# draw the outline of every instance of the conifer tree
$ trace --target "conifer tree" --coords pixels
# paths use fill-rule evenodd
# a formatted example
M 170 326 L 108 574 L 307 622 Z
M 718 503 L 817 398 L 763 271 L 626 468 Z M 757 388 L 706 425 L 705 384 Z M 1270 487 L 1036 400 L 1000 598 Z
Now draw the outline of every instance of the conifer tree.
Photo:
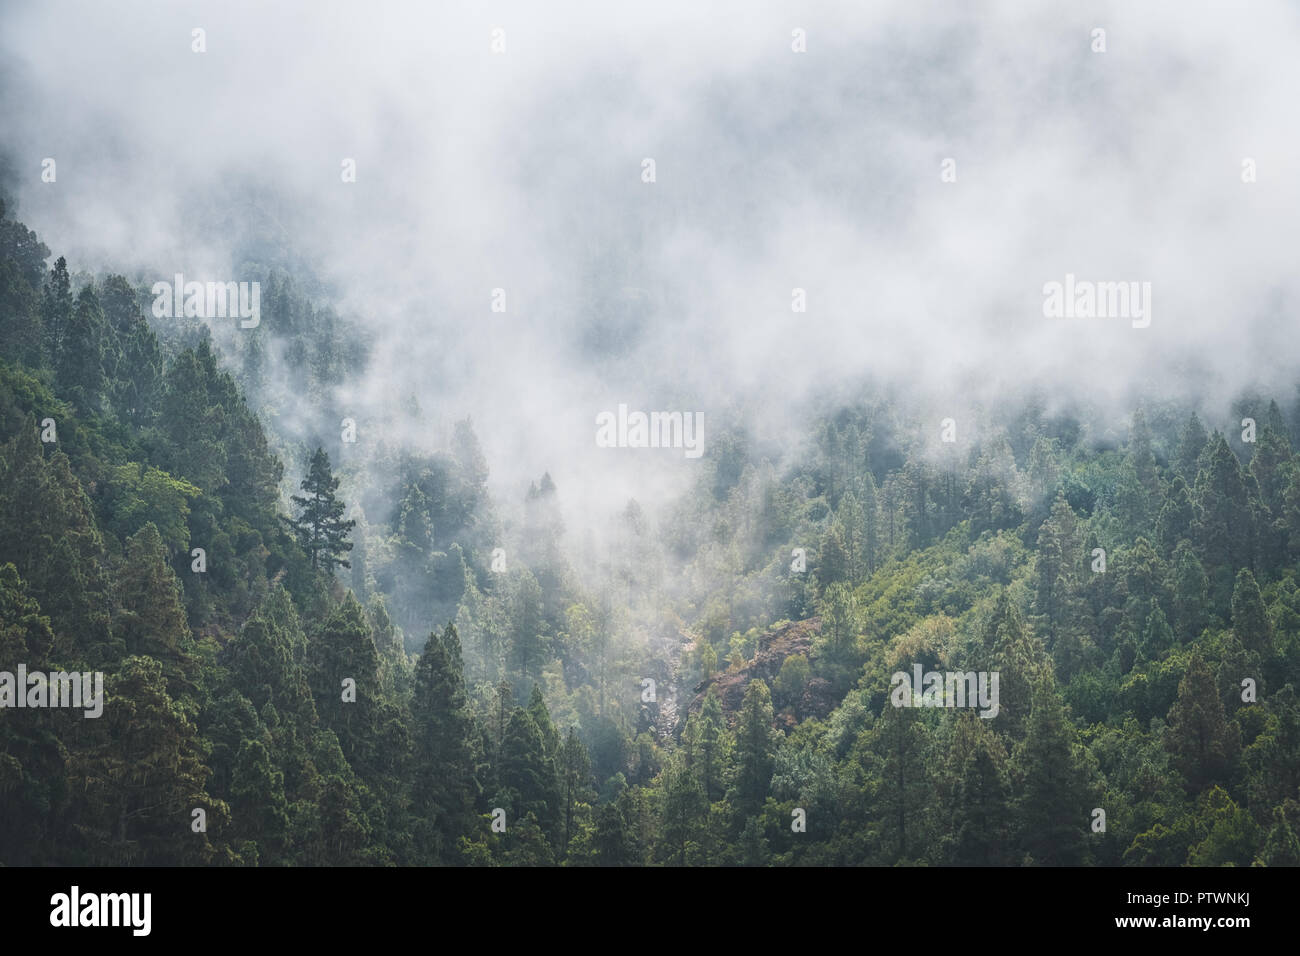
M 762 679 L 753 679 L 746 688 L 736 728 L 736 753 L 735 806 L 744 816 L 755 813 L 767 797 L 774 764 L 773 757 L 775 739 L 773 727 L 773 707 L 769 688 Z
M 346 540 L 356 521 L 342 519 L 346 505 L 335 495 L 341 480 L 332 475 L 328 456 L 319 446 L 311 458 L 308 476 L 300 483 L 305 496 L 292 496 L 292 501 L 301 509 L 297 519 L 288 521 L 303 548 L 310 557 L 312 567 L 330 572 L 337 566 L 350 568 L 350 562 L 340 557 L 353 549 L 353 544 Z
M 1171 555 L 1180 540 L 1191 538 L 1195 513 L 1188 489 L 1181 476 L 1176 476 L 1169 486 L 1167 496 L 1157 517 L 1155 532 L 1156 538 L 1165 556 Z
M 697 770 L 707 799 L 711 802 L 723 797 L 726 761 L 730 747 L 728 734 L 716 686 L 710 685 L 698 712 L 689 716 L 683 735 L 693 765 Z
M 513 656 L 517 667 L 516 674 L 521 682 L 525 684 L 535 681 L 540 674 L 540 669 L 547 642 L 542 606 L 542 591 L 535 577 L 526 570 L 519 580 L 512 603 L 513 632 L 512 637 Z
M 1015 802 L 1019 849 L 1024 851 L 1035 863 L 1045 865 L 1077 865 L 1087 862 L 1088 809 L 1092 806 L 1077 751 L 1077 736 L 1067 716 L 1052 678 L 1046 675 L 1037 680 L 1033 688 L 1033 701 L 1024 739 L 1016 748 L 1012 759 L 1013 773 L 1018 783 Z
M 1199 469 L 1200 458 L 1208 443 L 1208 436 L 1197 415 L 1192 412 L 1180 435 L 1177 453 L 1173 464 L 1175 470 L 1189 486 L 1195 482 Z
M 1206 453 L 1207 457 L 1196 481 L 1194 499 L 1197 515 L 1195 540 L 1205 565 L 1215 603 L 1227 604 L 1230 599 L 1235 574 L 1240 568 L 1252 566 L 1255 544 L 1255 522 L 1240 464 L 1222 435 L 1216 435 Z
M 99 414 L 105 389 L 104 360 L 104 316 L 93 286 L 87 286 L 78 294 L 75 306 L 63 334 L 56 370 L 56 380 L 62 394 L 68 396 L 80 411 L 90 414 Z
M 49 367 L 56 368 L 62 351 L 65 333 L 72 318 L 73 304 L 70 279 L 66 259 L 60 255 L 48 275 L 42 297 L 41 310 L 41 326 L 45 338 L 46 360 Z
M 1207 623 L 1208 582 L 1204 568 L 1190 541 L 1182 540 L 1174 550 L 1171 572 L 1173 597 L 1173 624 L 1176 635 L 1181 642 L 1187 643 L 1199 636 Z
M 1015 740 L 1022 736 L 1030 714 L 1033 688 L 1045 673 L 1050 673 L 1051 663 L 1040 640 L 1028 627 L 1007 593 L 1002 591 L 981 636 L 985 659 L 991 662 L 985 669 L 999 672 L 999 715 L 996 729 Z
M 284 861 L 285 841 L 289 828 L 288 808 L 284 790 L 284 775 L 275 766 L 265 745 L 260 740 L 243 740 L 233 767 L 230 807 L 236 834 L 256 843 L 260 865 L 275 865 Z
M 531 814 L 548 838 L 556 834 L 560 820 L 559 788 L 554 765 L 547 757 L 542 733 L 532 716 L 524 708 L 516 708 L 510 717 L 502 746 L 499 777 L 501 785 L 510 800 L 514 819 L 520 821 L 527 815 Z
M 982 718 L 968 712 L 956 717 L 964 733 L 954 733 L 954 744 L 962 743 L 950 756 L 950 765 L 955 764 L 955 785 L 952 790 L 947 841 L 949 863 L 968 866 L 990 866 L 1008 862 L 1007 855 L 1011 816 L 1009 809 L 1010 791 L 1005 752 Z
M 125 642 L 127 653 L 148 655 L 161 662 L 169 693 L 174 699 L 195 692 L 199 666 L 193 655 L 193 644 L 181 597 L 180 584 L 168 563 L 164 546 L 155 524 L 149 522 L 127 542 L 126 557 L 119 579 L 122 612 L 115 626 Z
M 928 812 L 933 790 L 928 778 L 926 763 L 929 751 L 929 738 L 917 708 L 885 706 L 877 721 L 872 740 L 873 749 L 880 762 L 880 784 L 876 809 L 886 840 L 886 861 L 892 864 L 921 856 L 917 849 L 923 842 L 921 822 Z
M 577 805 L 588 801 L 592 798 L 590 759 L 574 728 L 570 726 L 563 748 L 561 758 L 561 778 L 565 811 L 563 843 L 561 849 L 566 854 L 575 832 Z
M 415 753 L 413 795 L 416 813 L 424 819 L 426 862 L 446 862 L 448 852 L 455 847 L 457 837 L 468 829 L 477 790 L 473 754 L 470 743 L 474 731 L 465 692 L 459 638 L 454 625 L 449 623 L 441 635 L 431 634 L 416 664 L 414 693 L 411 707 Z
M 317 711 L 323 723 L 335 733 L 342 754 L 354 771 L 363 776 L 377 767 L 379 714 L 378 653 L 363 609 L 349 591 L 343 603 L 325 622 L 319 635 L 311 642 L 309 660 L 313 694 Z M 354 682 L 345 688 L 345 681 Z
M 664 851 L 663 860 L 682 866 L 699 862 L 702 829 L 706 823 L 709 805 L 698 777 L 687 764 L 682 753 L 674 753 L 661 773 L 662 801 L 662 830 L 660 844 Z
M 1256 579 L 1249 569 L 1243 568 L 1237 575 L 1232 599 L 1231 612 L 1233 633 L 1245 648 L 1266 658 L 1271 656 L 1273 648 L 1273 626 L 1266 609 Z
M 1214 781 L 1225 779 L 1239 752 L 1240 740 L 1238 728 L 1227 719 L 1221 695 L 1216 687 L 1213 675 L 1199 651 L 1193 651 L 1185 673 L 1179 685 L 1177 698 L 1168 715 L 1165 743 L 1190 792 L 1197 793 Z

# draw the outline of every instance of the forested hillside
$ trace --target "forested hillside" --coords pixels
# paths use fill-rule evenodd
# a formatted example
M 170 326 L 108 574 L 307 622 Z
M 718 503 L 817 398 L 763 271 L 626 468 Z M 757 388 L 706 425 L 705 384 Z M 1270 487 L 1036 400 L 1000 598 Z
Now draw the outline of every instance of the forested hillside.
M 436 451 L 405 446 L 390 425 L 438 413 L 411 405 L 349 433 L 341 388 L 372 369 L 363 336 L 308 280 L 265 268 L 261 325 L 247 330 L 151 314 L 149 282 L 77 271 L 7 213 L 0 218 L 0 671 L 103 671 L 107 698 L 100 719 L 62 708 L 0 709 L 0 864 L 429 865 L 1296 865 L 1300 852 L 1300 409 L 1293 395 L 1246 395 L 1226 409 L 1147 402 L 1119 417 L 1070 398 L 1021 395 L 947 425 L 919 405 L 873 385 L 807 419 L 800 443 L 773 449 L 738 419 L 716 422 L 692 491 L 653 513 L 631 499 L 591 548 L 562 519 L 565 489 L 542 473 L 519 501 L 493 501 L 474 423 L 455 422 Z M 972 708 L 893 706 L 891 675 L 922 670 L 999 673 L 1000 704 L 991 720 Z

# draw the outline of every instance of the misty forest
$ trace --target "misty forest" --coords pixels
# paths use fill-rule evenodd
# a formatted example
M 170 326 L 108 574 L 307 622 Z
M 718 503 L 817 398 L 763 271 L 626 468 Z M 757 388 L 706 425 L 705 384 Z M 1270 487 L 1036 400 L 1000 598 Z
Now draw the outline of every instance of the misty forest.
M 1135 408 L 1121 440 L 1095 437 L 1079 418 L 1027 401 L 990 411 L 966 447 L 909 418 L 904 401 L 870 391 L 808 423 L 806 443 L 773 461 L 738 427 L 716 437 L 693 486 L 655 523 L 630 499 L 597 554 L 575 563 L 559 506 L 565 492 L 545 473 L 527 489 L 512 527 L 502 521 L 471 419 L 457 422 L 446 447 L 427 454 L 353 437 L 330 397 L 333 386 L 368 369 L 344 320 L 276 272 L 266 276 L 262 323 L 237 351 L 218 350 L 202 320 L 150 320 L 150 294 L 117 275 L 76 274 L 20 221 L 0 220 L 0 539 L 4 669 L 105 671 L 107 702 L 100 721 L 59 710 L 7 712 L 0 724 L 4 863 L 623 865 L 654 864 L 1294 864 L 1300 861 L 1300 583 L 1300 403 L 1248 395 L 1219 417 L 1250 420 L 1247 431 L 1214 429 L 1186 407 Z M 1000 713 L 889 706 L 892 673 L 914 667 L 1000 672 Z M 284 444 L 262 424 L 267 406 L 286 394 L 312 396 L 320 426 L 316 443 Z M 280 352 L 283 381 L 267 386 L 267 354 Z M 191 832 L 192 809 L 205 809 L 206 831 Z
M 1068 228 L 1028 197 L 959 199 L 938 226 L 942 200 L 1006 170 L 997 154 L 1020 83 L 938 39 L 957 74 L 1002 77 L 966 90 L 916 62 L 917 86 L 906 94 L 836 45 L 827 28 L 808 33 L 806 78 L 771 79 L 803 54 L 783 19 L 748 93 L 729 74 L 683 93 L 695 68 L 665 59 L 663 89 L 637 101 L 616 69 L 607 82 L 634 104 L 691 103 L 676 117 L 646 109 L 647 135 L 591 124 L 591 139 L 621 144 L 596 161 L 566 117 L 573 91 L 511 20 L 508 47 L 476 23 L 473 52 L 487 95 L 540 119 L 512 133 L 454 111 L 443 87 L 416 101 L 449 120 L 444 154 L 415 125 L 382 125 L 413 105 L 395 97 L 373 113 L 372 152 L 313 136 L 262 65 L 241 79 L 232 26 L 213 12 L 200 50 L 185 18 L 155 29 L 160 75 L 252 107 L 265 92 L 264 139 L 220 135 L 233 115 L 211 110 L 211 138 L 187 144 L 157 109 L 58 134 L 16 121 L 0 151 L 0 673 L 103 673 L 103 714 L 46 704 L 26 683 L 0 683 L 0 865 L 389 866 L 1273 866 L 1300 864 L 1300 376 L 1250 364 L 1287 348 L 1262 337 L 1234 353 L 1210 329 L 1248 341 L 1247 312 L 1285 331 L 1286 294 L 1275 284 L 1239 309 L 1133 251 L 1185 240 L 1183 269 L 1207 270 L 1206 248 L 1268 271 L 1287 257 L 1241 236 L 1272 212 L 1220 216 L 1207 246 L 1173 214 L 1188 174 L 1172 171 L 1131 215 L 1166 231 L 1112 239 L 1085 215 Z M 1039 289 L 1069 272 L 1156 278 L 1145 321 L 1044 317 Z M 1042 89 L 1082 124 L 1133 61 L 1094 46 L 1083 27 L 1051 48 L 1106 76 Z M 278 167 L 217 182 L 234 148 L 301 135 L 321 176 L 279 188 Z M 961 178 L 943 180 L 943 146 L 913 155 L 881 129 L 951 115 Z M 677 410 L 663 436 L 699 417 L 698 447 L 631 437 L 626 408 Z M 15 55 L 3 115 L 57 99 L 58 84 Z M 230 283 L 229 316 L 188 300 L 187 279 Z M 785 200 L 823 225 L 763 240 Z M 1178 128 L 1188 134 L 1252 107 L 1214 102 Z M 996 281 L 947 267 L 968 256 L 1012 262 Z M 1253 195 L 1230 158 L 1219 209 Z M 857 123 L 880 134 L 879 145 L 823 145 Z M 782 118 L 781 83 L 801 91 L 804 114 Z M 932 319 L 936 286 L 957 303 L 947 327 Z M 527 174 L 474 137 L 516 144 Z M 805 176 L 826 218 L 790 199 Z M 994 244 L 974 221 L 1016 233 L 1023 246 Z M 1068 255 L 1032 258 L 1055 229 Z M 1159 366 L 1154 341 L 1195 355 Z M 953 702 L 951 674 L 970 675 L 970 699 Z M 39 15 L 7 13 L 19 38 Z M 521 73 L 486 76 L 497 53 Z M 1093 154 L 1098 182 L 1124 179 Z M 874 88 L 876 120 L 853 119 Z M 944 236 L 919 252 L 912 232 Z

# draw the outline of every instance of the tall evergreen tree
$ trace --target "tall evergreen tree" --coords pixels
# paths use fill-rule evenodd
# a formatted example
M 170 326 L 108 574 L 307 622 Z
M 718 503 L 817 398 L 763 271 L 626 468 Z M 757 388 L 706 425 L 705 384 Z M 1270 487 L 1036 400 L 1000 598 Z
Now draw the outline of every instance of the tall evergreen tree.
M 1188 485 L 1194 484 L 1199 470 L 1200 458 L 1208 444 L 1208 436 L 1204 427 L 1195 413 L 1192 413 L 1180 434 L 1177 453 L 1174 462 L 1174 468 L 1177 474 L 1181 476 Z
M 769 688 L 762 679 L 753 679 L 746 688 L 736 728 L 736 748 L 735 807 L 743 815 L 754 815 L 766 799 L 772 775 L 775 732 L 772 727 L 773 707 Z
M 988 722 L 967 711 L 956 718 L 961 732 L 953 732 L 953 747 L 949 755 L 949 763 L 956 771 L 949 806 L 951 822 L 947 834 L 947 858 L 950 863 L 966 866 L 989 866 L 1012 862 L 1008 857 L 1011 814 L 1009 806 L 1011 796 L 1005 752 L 996 736 L 988 730 Z
M 1158 515 L 1156 525 L 1156 538 L 1165 556 L 1171 555 L 1181 540 L 1191 538 L 1195 514 L 1188 489 L 1181 476 L 1176 476 L 1170 484 L 1167 496 Z
M 885 860 L 892 864 L 923 856 L 917 849 L 924 844 L 922 823 L 929 811 L 933 791 L 927 767 L 930 745 L 926 729 L 920 718 L 921 711 L 915 708 L 886 706 L 877 721 L 871 744 L 880 762 L 880 784 L 875 808 L 885 839 Z
M 292 496 L 292 500 L 300 510 L 298 517 L 289 522 L 303 549 L 310 556 L 312 567 L 331 571 L 337 566 L 350 568 L 350 562 L 339 557 L 352 549 L 354 544 L 346 539 L 356 522 L 342 518 L 346 505 L 335 495 L 341 480 L 332 475 L 328 456 L 319 446 L 311 458 L 308 476 L 300 483 L 305 496 Z
M 1196 480 L 1194 500 L 1197 514 L 1196 541 L 1206 569 L 1215 603 L 1227 604 L 1230 599 L 1235 573 L 1243 567 L 1252 567 L 1256 542 L 1255 523 L 1240 465 L 1223 436 L 1216 435 L 1206 453 L 1208 457 Z
M 73 304 L 70 279 L 66 259 L 60 255 L 48 275 L 42 297 L 41 309 L 42 329 L 45 337 L 46 353 L 46 365 L 56 369 L 63 347 L 65 334 L 72 318 Z
M 119 581 L 122 612 L 114 626 L 125 642 L 128 653 L 147 655 L 162 662 L 169 695 L 174 699 L 197 692 L 198 665 L 182 601 L 180 584 L 167 562 L 167 556 L 160 535 L 151 521 L 127 541 L 126 557 Z
M 1013 773 L 1017 781 L 1016 809 L 1018 845 L 1035 863 L 1046 865 L 1077 865 L 1087 862 L 1088 811 L 1093 805 L 1081 766 L 1076 736 L 1050 675 L 1036 680 L 1033 690 L 1033 703 L 1024 740 L 1016 748 L 1012 759 Z
M 574 728 L 570 726 L 561 755 L 561 779 L 565 811 L 562 853 L 567 853 L 576 828 L 576 816 L 579 804 L 589 802 L 592 796 L 590 759 Z
M 561 821 L 560 790 L 554 763 L 547 756 L 542 732 L 526 709 L 516 708 L 510 716 L 502 746 L 499 780 L 510 803 L 513 820 L 520 821 L 531 814 L 549 840 L 558 836 Z
M 1231 612 L 1233 633 L 1245 648 L 1266 658 L 1272 655 L 1273 647 L 1273 627 L 1254 576 L 1249 569 L 1243 569 L 1237 574 L 1232 601 Z
M 424 844 L 422 859 L 429 863 L 448 862 L 459 835 L 469 830 L 477 786 L 471 742 L 474 732 L 465 691 L 459 637 L 453 624 L 448 623 L 441 636 L 432 632 L 416 664 L 414 692 L 411 707 L 414 752 L 414 809 L 423 822 L 417 829 Z
M 687 747 L 691 762 L 698 774 L 707 799 L 711 802 L 723 797 L 726 768 L 730 749 L 730 736 L 727 730 L 716 686 L 710 685 L 698 712 L 689 716 L 683 735 L 683 740 Z
M 105 390 L 104 359 L 104 341 L 105 319 L 93 286 L 87 286 L 78 294 L 75 306 L 63 334 L 56 370 L 56 381 L 62 393 L 70 398 L 80 411 L 89 414 L 99 414 Z
M 1051 663 L 1040 640 L 1027 626 L 1005 589 L 999 596 L 982 635 L 983 657 L 991 663 L 984 669 L 999 672 L 999 707 L 998 730 L 1017 740 L 1022 736 L 1030 714 L 1034 686 L 1051 670 Z
M 1178 696 L 1169 713 L 1165 743 L 1190 792 L 1197 793 L 1213 782 L 1226 779 L 1239 753 L 1240 739 L 1238 727 L 1227 719 L 1222 699 L 1215 684 L 1213 675 L 1199 651 L 1194 651 L 1178 689 Z
M 1199 636 L 1207 623 L 1208 580 L 1203 566 L 1190 541 L 1182 540 L 1174 550 L 1171 570 L 1173 601 L 1173 624 L 1176 635 L 1181 642 L 1187 643 Z

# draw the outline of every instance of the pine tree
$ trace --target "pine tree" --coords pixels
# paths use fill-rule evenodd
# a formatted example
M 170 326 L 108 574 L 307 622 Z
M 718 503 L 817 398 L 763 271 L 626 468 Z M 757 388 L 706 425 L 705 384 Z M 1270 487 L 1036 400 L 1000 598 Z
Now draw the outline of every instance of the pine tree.
M 746 823 L 741 835 L 741 861 L 744 866 L 751 867 L 760 867 L 766 865 L 770 856 L 768 842 L 764 834 L 762 825 L 757 818 L 750 818 Z
M 166 370 L 158 419 L 159 429 L 167 440 L 161 463 L 169 473 L 189 480 L 207 492 L 216 493 L 226 485 L 227 443 L 221 440 L 229 411 L 221 405 L 216 384 L 218 370 L 205 338 L 196 349 L 186 350 L 174 358 Z
M 527 685 L 539 678 L 548 644 L 542 605 L 542 590 L 534 576 L 526 570 L 520 578 L 513 597 L 511 618 L 512 622 L 512 648 L 516 669 L 515 673 L 520 683 Z
M 847 559 L 847 576 L 852 585 L 857 586 L 862 580 L 866 572 L 867 564 L 865 541 L 865 526 L 866 522 L 862 507 L 852 491 L 847 491 L 841 499 L 836 512 L 835 523 L 840 526 Z
M 588 802 L 592 799 L 590 759 L 574 728 L 570 727 L 563 748 L 561 758 L 561 778 L 565 811 L 563 843 L 560 852 L 567 854 L 570 843 L 576 831 L 576 815 L 578 804 Z
M 949 862 L 965 866 L 991 866 L 1008 862 L 1007 854 L 1011 815 L 1009 808 L 1010 792 L 1005 752 L 994 734 L 989 731 L 987 722 L 969 711 L 958 716 L 957 720 L 963 733 L 953 733 L 954 750 L 949 755 L 950 766 L 955 766 L 947 841 Z
M 1185 673 L 1179 685 L 1178 696 L 1168 715 L 1165 744 L 1190 793 L 1197 793 L 1214 781 L 1225 779 L 1236 759 L 1239 751 L 1239 730 L 1227 719 L 1222 699 L 1215 684 L 1213 675 L 1198 651 L 1193 651 Z
M 260 740 L 243 740 L 233 767 L 230 804 L 235 831 L 239 836 L 253 841 L 257 846 L 259 862 L 263 865 L 275 865 L 284 861 L 285 841 L 289 829 L 288 808 L 284 790 L 284 774 L 275 767 L 265 745 Z
M 156 405 L 162 386 L 163 362 L 157 338 L 145 319 L 139 317 L 128 332 L 122 346 L 122 353 L 113 400 L 120 414 L 137 427 L 143 426 L 151 421 L 156 411 Z
M 1076 736 L 1050 675 L 1036 680 L 1033 690 L 1033 702 L 1024 740 L 1016 747 L 1012 760 L 1013 774 L 1017 782 L 1016 811 L 1018 836 L 1017 847 L 1040 865 L 1077 865 L 1087 862 L 1088 810 L 1092 805 L 1079 759 Z
M 114 644 L 111 632 L 109 582 L 104 569 L 104 542 L 94 518 L 92 505 L 81 483 L 73 473 L 70 460 L 61 449 L 44 459 L 34 422 L 0 447 L 0 555 L 14 564 L 52 624 L 55 634 L 72 638 L 89 664 L 122 657 L 121 642 Z
M 85 842 L 87 861 L 100 865 L 126 865 L 143 862 L 166 865 L 207 863 L 220 853 L 208 834 L 218 834 L 229 816 L 229 807 L 205 790 L 210 771 L 203 761 L 204 743 L 191 719 L 167 694 L 161 663 L 148 657 L 132 656 L 123 660 L 117 673 L 106 676 L 104 692 L 108 701 L 101 720 L 92 721 L 82 748 L 71 757 L 70 784 L 87 795 L 78 827 L 73 828 Z M 184 832 L 186 838 L 177 840 L 177 827 L 185 827 L 194 808 L 205 808 L 209 833 Z
M 1199 470 L 1200 458 L 1208 443 L 1208 436 L 1198 417 L 1193 412 L 1181 433 L 1173 466 L 1177 474 L 1181 476 L 1188 485 L 1194 484 Z
M 843 582 L 837 582 L 828 587 L 818 609 L 822 619 L 822 632 L 825 636 L 832 655 L 839 657 L 851 650 L 858 626 L 858 616 L 855 596 L 849 586 Z
M 344 758 L 357 774 L 365 777 L 378 767 L 380 712 L 377 650 L 363 609 L 349 591 L 343 603 L 325 622 L 320 633 L 311 643 L 309 661 L 312 688 L 317 712 L 325 725 L 335 733 Z M 349 680 L 354 682 L 355 700 L 344 699 L 345 683 Z
M 715 685 L 710 685 L 699 710 L 688 718 L 682 738 L 687 747 L 692 766 L 696 768 L 707 799 L 712 802 L 724 796 L 724 782 L 730 747 L 730 739 Z
M 52 861 L 58 823 L 51 812 L 60 806 L 68 789 L 67 772 L 68 749 L 57 733 L 57 712 L 51 710 L 26 712 L 27 720 L 0 719 L 0 799 L 4 805 L 4 826 L 0 826 L 0 865 L 30 865 Z M 35 672 L 47 669 L 56 650 L 55 637 L 49 621 L 12 563 L 0 564 L 0 670 L 12 674 L 22 662 Z
M 1273 627 L 1254 576 L 1249 569 L 1241 569 L 1236 578 L 1231 608 L 1233 633 L 1245 648 L 1267 658 L 1273 653 Z
M 598 866 L 622 866 L 636 864 L 637 860 L 635 844 L 622 811 L 617 803 L 608 803 L 600 806 L 596 811 L 595 834 L 592 841 L 593 847 L 592 862 Z
M 1063 629 L 1079 618 L 1079 611 L 1074 595 L 1074 584 L 1079 566 L 1080 544 L 1078 540 L 1077 519 L 1062 493 L 1058 492 L 1049 516 L 1039 531 L 1037 560 L 1035 567 L 1037 584 L 1033 609 L 1045 624 L 1048 641 L 1054 644 Z
M 60 256 L 48 275 L 42 298 L 41 308 L 42 330 L 45 336 L 46 362 L 49 367 L 56 368 L 62 351 L 65 333 L 72 318 L 73 303 L 70 278 L 65 257 Z
M 460 834 L 468 830 L 478 789 L 470 740 L 474 731 L 465 691 L 459 637 L 453 624 L 449 623 L 440 636 L 432 632 L 415 667 L 415 684 L 411 707 L 414 748 L 414 808 L 425 824 L 420 828 L 425 863 L 445 863 Z
M 1197 515 L 1195 540 L 1209 576 L 1212 598 L 1215 604 L 1227 604 L 1230 599 L 1234 576 L 1239 569 L 1252 566 L 1255 546 L 1255 522 L 1240 464 L 1222 435 L 1216 435 L 1207 453 L 1208 457 L 1196 480 L 1194 499 Z
M 1300 818 L 1300 808 L 1294 800 L 1287 800 L 1283 805 L 1274 807 L 1271 825 L 1257 859 L 1258 865 L 1269 866 L 1300 866 L 1300 837 L 1291 822 L 1291 818 Z
M 1275 693 L 1269 694 L 1264 705 L 1267 709 L 1267 720 L 1263 730 L 1243 753 L 1243 763 L 1247 769 L 1247 789 L 1252 807 L 1277 806 L 1300 793 L 1300 708 L 1294 688 L 1289 683 Z
M 662 829 L 661 840 L 665 862 L 674 861 L 679 867 L 700 862 L 699 856 L 703 835 L 702 831 L 707 821 L 709 805 L 698 777 L 686 763 L 684 755 L 679 752 L 671 756 L 660 777 L 662 793 L 661 825 Z
M 1174 634 L 1162 609 L 1157 604 L 1152 610 L 1144 624 L 1139 645 L 1142 656 L 1147 660 L 1160 660 L 1174 646 Z
M 1171 571 L 1173 599 L 1173 624 L 1176 635 L 1182 643 L 1188 643 L 1199 636 L 1207 623 L 1208 582 L 1204 569 L 1190 541 L 1182 540 L 1174 550 Z
M 350 562 L 339 557 L 351 550 L 354 544 L 346 540 L 356 521 L 342 519 L 346 505 L 335 495 L 341 480 L 332 475 L 328 456 L 319 446 L 311 458 L 308 476 L 300 483 L 305 496 L 292 496 L 292 500 L 300 510 L 298 519 L 288 521 L 304 550 L 310 556 L 312 567 L 331 572 L 337 565 L 350 569 Z
M 551 719 L 540 685 L 534 684 L 531 692 L 527 710 L 536 723 L 542 735 L 547 758 L 555 762 L 559 759 L 561 747 L 561 738 Z
M 542 734 L 532 716 L 524 708 L 516 708 L 510 717 L 503 740 L 499 775 L 500 783 L 511 802 L 512 820 L 521 821 L 530 813 L 549 839 L 557 835 L 561 821 L 559 784 L 554 763 L 548 759 Z
M 103 335 L 105 324 L 104 316 L 92 286 L 87 286 L 77 297 L 76 304 L 62 337 L 59 357 L 56 367 L 56 380 L 61 392 L 69 397 L 79 410 L 92 414 L 100 413 L 105 388 Z
M 317 724 L 315 705 L 304 662 L 307 646 L 298 612 L 284 587 L 277 587 L 269 594 L 245 623 L 238 636 L 227 645 L 224 662 L 230 670 L 234 684 L 242 689 L 256 709 L 271 706 L 296 729 L 303 731 Z
M 42 328 L 40 301 L 38 291 L 42 283 L 38 274 L 35 282 L 24 276 L 22 268 L 9 256 L 0 254 L 0 352 L 10 363 L 19 363 L 33 369 L 40 368 L 45 335 Z M 14 236 L 13 227 L 25 230 L 21 225 L 5 222 L 0 213 L 0 243 Z M 40 259 L 38 269 L 44 272 L 44 260 Z
M 821 539 L 817 569 L 818 581 L 824 590 L 850 579 L 851 560 L 844 537 L 844 531 L 839 521 L 832 521 L 827 531 Z
M 174 699 L 195 693 L 198 666 L 181 596 L 181 585 L 167 562 L 167 555 L 160 535 L 151 521 L 127 541 L 125 561 L 118 581 L 122 612 L 114 626 L 125 642 L 127 653 L 149 655 L 162 663 L 169 695 Z
M 1265 423 L 1259 430 L 1248 472 L 1257 480 L 1263 502 L 1272 517 L 1279 517 L 1282 510 L 1282 496 L 1287 475 L 1285 465 L 1292 460 L 1292 449 L 1284 426 L 1279 423 L 1280 414 L 1275 403 L 1270 403 L 1270 417 L 1273 423 Z
M 879 510 L 876 484 L 869 469 L 864 475 L 862 484 L 863 490 L 861 507 L 863 515 L 863 536 L 862 543 L 865 575 L 869 577 L 874 574 L 879 563 L 881 540 Z
M 736 769 L 734 806 L 744 817 L 756 813 L 767 797 L 774 765 L 775 732 L 773 728 L 773 709 L 769 687 L 762 679 L 753 679 L 746 688 L 736 728 Z
M 982 634 L 983 657 L 992 663 L 984 669 L 999 672 L 999 707 L 998 730 L 1016 740 L 1022 735 L 1030 715 L 1033 687 L 1047 673 L 1051 673 L 1051 663 L 1039 638 L 1029 629 L 1007 593 L 1002 591 Z
M 1195 512 L 1188 489 L 1181 476 L 1176 476 L 1169 486 L 1167 496 L 1157 518 L 1155 533 L 1163 554 L 1167 556 L 1171 554 L 1181 540 L 1191 538 Z
M 929 749 L 928 733 L 920 718 L 921 711 L 915 708 L 886 706 L 877 721 L 871 744 L 880 762 L 880 783 L 876 810 L 889 847 L 886 858 L 892 864 L 923 855 L 916 849 L 923 844 L 921 822 L 928 812 L 933 791 L 926 766 Z
M 1152 449 L 1151 432 L 1143 410 L 1134 411 L 1128 452 L 1139 481 L 1141 485 L 1148 495 L 1155 496 L 1160 490 L 1155 457 Z
M 970 475 L 965 492 L 964 501 L 970 517 L 970 528 L 973 535 L 1015 526 L 1024 518 L 1016 496 L 1019 480 L 1014 457 L 1004 436 L 999 435 L 982 451 Z
M 1286 469 L 1286 478 L 1282 493 L 1281 512 L 1277 519 L 1286 543 L 1286 558 L 1293 559 L 1300 555 L 1300 468 L 1293 462 Z

